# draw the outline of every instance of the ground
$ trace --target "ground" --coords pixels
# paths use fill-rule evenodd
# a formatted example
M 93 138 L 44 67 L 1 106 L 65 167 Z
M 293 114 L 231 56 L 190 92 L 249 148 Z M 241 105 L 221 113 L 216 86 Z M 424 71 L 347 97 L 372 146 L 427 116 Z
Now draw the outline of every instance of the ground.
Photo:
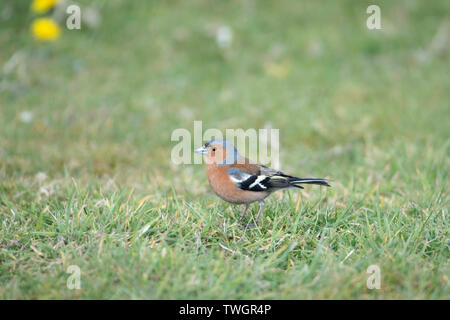
M 380 1 L 382 30 L 369 30 L 366 25 L 368 1 L 154 1 L 81 1 L 82 10 L 92 4 L 100 16 L 98 27 L 82 25 L 82 30 L 62 30 L 59 40 L 42 44 L 31 37 L 30 24 L 34 16 L 30 11 L 28 0 L 1 2 L 0 8 L 0 299 L 103 299 L 108 298 L 179 299 L 449 299 L 449 130 L 450 124 L 449 1 Z M 279 128 L 281 169 L 294 175 L 332 178 L 332 187 L 306 186 L 305 190 L 280 191 L 267 199 L 260 225 L 245 232 L 237 222 L 242 208 L 222 202 L 210 191 L 203 165 L 174 165 L 171 161 L 171 133 L 178 128 L 193 130 L 193 120 L 201 120 L 204 128 Z M 232 33 L 232 41 L 219 47 L 215 33 L 225 25 Z M 370 289 L 368 267 L 380 270 L 380 289 Z M 70 289 L 71 275 L 69 265 L 80 270 L 80 289 Z M 251 222 L 258 208 L 255 204 L 246 222 Z

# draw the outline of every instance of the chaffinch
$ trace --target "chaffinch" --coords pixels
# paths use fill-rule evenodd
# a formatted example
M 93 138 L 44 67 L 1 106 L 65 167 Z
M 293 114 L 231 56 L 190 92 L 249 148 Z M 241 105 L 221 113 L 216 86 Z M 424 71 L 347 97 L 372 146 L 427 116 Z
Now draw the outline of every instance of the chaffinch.
M 264 206 L 264 199 L 273 192 L 281 189 L 294 188 L 304 189 L 300 184 L 313 184 L 326 186 L 330 186 L 326 179 L 312 178 L 301 178 L 285 174 L 283 172 L 258 164 L 252 162 L 248 159 L 240 155 L 232 143 L 225 140 L 211 140 L 201 147 L 193 151 L 205 155 L 207 174 L 210 186 L 219 197 L 228 202 L 236 204 L 244 204 L 245 208 L 241 215 L 240 222 L 245 215 L 251 203 L 259 201 L 259 208 L 256 219 L 257 222 Z

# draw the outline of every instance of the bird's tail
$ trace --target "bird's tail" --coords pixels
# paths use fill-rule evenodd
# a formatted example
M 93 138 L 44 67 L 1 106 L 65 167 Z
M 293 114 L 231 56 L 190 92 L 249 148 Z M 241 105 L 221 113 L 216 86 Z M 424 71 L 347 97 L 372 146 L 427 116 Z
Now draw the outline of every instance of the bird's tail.
M 297 185 L 299 184 L 310 184 L 321 185 L 330 187 L 330 185 L 328 183 L 327 179 L 317 178 L 308 178 L 291 177 L 289 180 L 290 184 L 296 187 L 301 188 L 303 187 L 299 186 Z

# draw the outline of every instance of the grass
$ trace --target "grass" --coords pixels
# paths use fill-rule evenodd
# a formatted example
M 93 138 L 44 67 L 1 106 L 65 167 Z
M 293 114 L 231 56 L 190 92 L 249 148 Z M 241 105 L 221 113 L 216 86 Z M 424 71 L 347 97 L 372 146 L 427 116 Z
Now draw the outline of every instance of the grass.
M 64 32 L 56 43 L 42 44 L 32 40 L 28 27 L 32 19 L 28 1 L 3 1 L 0 5 L 0 67 L 0 245 L 0 299 L 107 299 L 112 298 L 179 299 L 449 299 L 449 183 L 449 132 L 450 122 L 449 3 L 445 1 L 380 1 L 383 30 L 369 31 L 365 25 L 367 3 L 363 1 L 322 2 L 278 1 L 199 1 L 134 2 L 118 1 L 94 1 L 102 20 L 99 27 Z M 267 199 L 261 226 L 244 232 L 237 222 L 241 209 L 218 200 L 209 189 L 203 165 L 171 165 L 171 132 L 178 127 L 193 130 L 193 120 L 203 120 L 203 128 L 261 128 L 268 126 L 280 129 L 281 169 L 295 175 L 329 177 L 334 180 L 332 188 L 307 187 L 302 193 L 295 190 L 278 193 Z M 220 49 L 215 42 L 215 31 L 223 24 L 231 27 L 234 35 L 231 47 Z M 69 290 L 66 285 L 69 265 L 79 265 L 81 272 L 81 290 Z M 382 288 L 370 290 L 366 285 L 369 265 L 380 266 Z

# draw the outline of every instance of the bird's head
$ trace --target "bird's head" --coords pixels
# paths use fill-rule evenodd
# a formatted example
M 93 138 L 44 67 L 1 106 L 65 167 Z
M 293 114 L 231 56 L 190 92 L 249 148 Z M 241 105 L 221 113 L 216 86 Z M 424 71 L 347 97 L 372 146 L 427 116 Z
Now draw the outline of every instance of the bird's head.
M 208 142 L 204 144 L 205 145 L 193 151 L 205 155 L 206 164 L 227 165 L 234 164 L 241 157 L 236 149 L 232 143 L 225 140 L 220 140 L 216 139 Z

